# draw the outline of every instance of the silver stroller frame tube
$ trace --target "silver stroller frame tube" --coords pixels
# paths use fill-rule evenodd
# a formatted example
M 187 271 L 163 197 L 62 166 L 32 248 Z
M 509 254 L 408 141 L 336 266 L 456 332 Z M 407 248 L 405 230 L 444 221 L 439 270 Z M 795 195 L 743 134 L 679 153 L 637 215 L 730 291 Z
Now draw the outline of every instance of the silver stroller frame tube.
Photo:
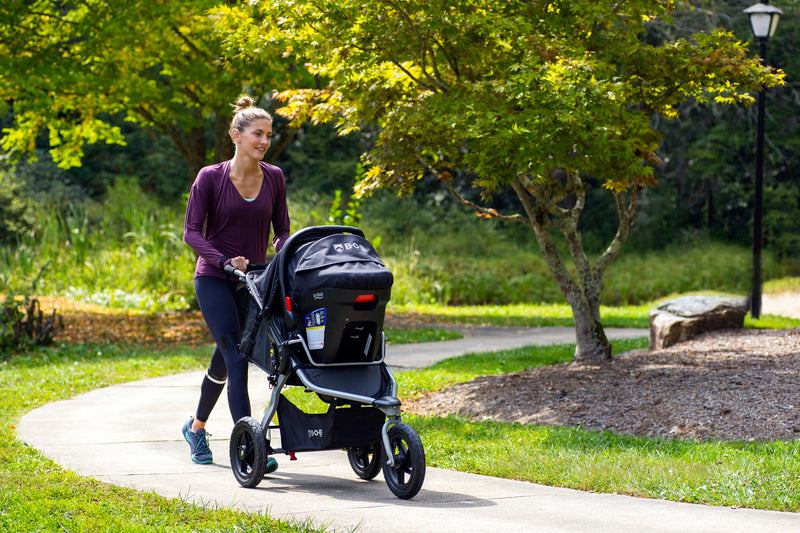
M 271 422 L 277 410 L 278 398 L 292 371 L 296 374 L 305 387 L 309 390 L 322 395 L 330 396 L 366 405 L 370 405 L 379 409 L 387 416 L 381 430 L 381 440 L 386 453 L 387 463 L 390 467 L 395 465 L 394 457 L 388 435 L 389 427 L 401 422 L 401 404 L 397 399 L 398 383 L 389 371 L 388 375 L 391 381 L 391 399 L 396 401 L 384 402 L 371 397 L 320 387 L 313 383 L 302 369 L 292 360 L 292 368 L 288 372 L 278 375 L 270 397 L 268 407 L 261 421 L 261 427 L 268 431 Z M 286 344 L 300 344 L 308 354 L 308 348 L 301 336 L 286 342 Z M 380 348 L 385 351 L 385 337 Z

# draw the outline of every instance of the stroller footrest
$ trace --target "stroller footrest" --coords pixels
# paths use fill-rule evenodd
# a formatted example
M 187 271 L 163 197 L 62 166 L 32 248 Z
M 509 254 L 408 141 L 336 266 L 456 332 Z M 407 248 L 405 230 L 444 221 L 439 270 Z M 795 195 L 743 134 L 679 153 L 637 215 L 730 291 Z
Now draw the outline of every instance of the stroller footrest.
M 373 401 L 372 405 L 377 408 L 396 408 L 401 406 L 401 402 L 398 398 L 391 396 L 383 396 Z

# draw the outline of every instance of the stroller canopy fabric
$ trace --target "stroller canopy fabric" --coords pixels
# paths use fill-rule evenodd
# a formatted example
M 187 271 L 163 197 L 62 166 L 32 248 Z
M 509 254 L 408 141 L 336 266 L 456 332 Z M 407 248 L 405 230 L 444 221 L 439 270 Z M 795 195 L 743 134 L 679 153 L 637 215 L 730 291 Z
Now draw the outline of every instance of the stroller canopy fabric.
M 390 288 L 394 280 L 391 271 L 386 267 L 373 247 L 366 239 L 357 235 L 341 233 L 324 237 L 312 242 L 305 243 L 292 250 L 283 249 L 273 260 L 266 270 L 248 273 L 246 281 L 251 294 L 265 316 L 275 303 L 279 292 L 278 266 L 282 254 L 289 253 L 293 256 L 283 259 L 288 261 L 286 287 L 287 295 L 293 299 L 301 299 L 303 295 L 323 287 L 363 290 Z

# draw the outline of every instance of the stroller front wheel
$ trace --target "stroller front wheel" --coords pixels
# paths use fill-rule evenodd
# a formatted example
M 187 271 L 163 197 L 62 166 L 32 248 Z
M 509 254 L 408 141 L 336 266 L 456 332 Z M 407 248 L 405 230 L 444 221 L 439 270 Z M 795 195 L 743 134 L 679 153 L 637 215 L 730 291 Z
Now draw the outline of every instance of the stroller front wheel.
M 387 460 L 382 465 L 384 477 L 389 488 L 398 498 L 405 499 L 413 498 L 420 490 L 424 480 L 426 465 L 424 449 L 420 438 L 415 430 L 407 424 L 401 422 L 391 427 L 388 432 L 388 437 L 394 460 L 394 464 L 390 466 Z
M 230 459 L 234 476 L 241 486 L 248 488 L 254 488 L 260 483 L 265 474 L 268 461 L 268 447 L 264 431 L 260 424 L 254 417 L 244 417 L 235 424 L 230 441 Z

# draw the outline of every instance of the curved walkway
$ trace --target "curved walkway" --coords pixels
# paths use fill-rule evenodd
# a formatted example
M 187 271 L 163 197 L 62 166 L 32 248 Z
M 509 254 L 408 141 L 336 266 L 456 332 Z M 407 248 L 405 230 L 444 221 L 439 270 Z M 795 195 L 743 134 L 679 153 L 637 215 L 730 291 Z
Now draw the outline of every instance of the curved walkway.
M 266 477 L 256 489 L 241 489 L 229 469 L 228 438 L 232 429 L 224 394 L 208 424 L 216 463 L 204 466 L 193 465 L 179 428 L 195 407 L 202 371 L 107 387 L 36 409 L 22 418 L 18 426 L 19 438 L 69 470 L 106 482 L 211 506 L 220 506 L 267 513 L 274 517 L 307 520 L 330 531 L 487 532 L 577 532 L 705 532 L 800 531 L 800 514 L 714 507 L 606 494 L 598 494 L 430 468 L 421 491 L 411 502 L 393 497 L 380 475 L 373 481 L 359 480 L 351 470 L 343 451 L 300 453 L 296 462 L 281 455 L 279 471 Z M 569 328 L 490 328 L 481 334 L 471 329 L 467 338 L 456 341 L 391 347 L 387 359 L 392 366 L 419 367 L 465 351 L 484 351 L 533 344 L 575 342 Z M 264 373 L 254 369 L 250 382 L 254 413 L 263 412 L 268 394 Z M 607 330 L 610 338 L 647 336 L 646 330 Z

